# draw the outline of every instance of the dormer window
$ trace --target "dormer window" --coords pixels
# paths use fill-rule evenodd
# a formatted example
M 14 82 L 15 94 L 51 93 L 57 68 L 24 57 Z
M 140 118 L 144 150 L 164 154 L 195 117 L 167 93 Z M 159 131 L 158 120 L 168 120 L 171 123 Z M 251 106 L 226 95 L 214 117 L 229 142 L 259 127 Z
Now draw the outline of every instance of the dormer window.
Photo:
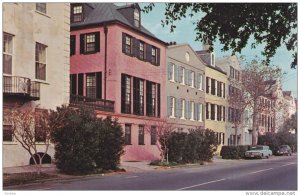
M 83 21 L 83 9 L 82 5 L 73 5 L 71 9 L 72 9 L 72 17 L 71 15 L 72 22 L 79 22 Z
M 139 27 L 140 25 L 140 13 L 138 9 L 135 9 L 134 12 L 134 26 Z

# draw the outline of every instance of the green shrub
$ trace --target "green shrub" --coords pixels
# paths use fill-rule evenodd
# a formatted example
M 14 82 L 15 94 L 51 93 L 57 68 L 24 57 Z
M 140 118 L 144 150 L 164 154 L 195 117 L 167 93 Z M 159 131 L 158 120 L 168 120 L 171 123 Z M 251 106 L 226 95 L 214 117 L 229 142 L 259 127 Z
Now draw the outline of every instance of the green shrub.
M 222 146 L 220 154 L 222 157 L 222 159 L 237 159 L 244 158 L 244 155 L 247 150 L 249 150 L 249 146 L 245 145 L 241 145 L 237 146 Z
M 197 129 L 188 133 L 178 132 L 172 132 L 169 137 L 167 141 L 167 145 L 168 151 L 169 161 L 173 162 L 182 163 L 193 163 L 201 161 L 206 161 L 211 160 L 216 150 L 217 144 L 217 139 L 215 133 L 211 130 Z
M 60 108 L 57 108 L 56 112 L 52 111 L 50 117 L 50 122 L 52 125 L 52 139 L 55 145 L 55 163 L 58 169 L 68 174 L 83 174 L 92 173 L 97 170 L 102 169 L 100 170 L 116 169 L 118 163 L 123 152 L 124 140 L 121 127 L 116 121 L 112 121 L 110 117 L 104 120 L 96 117 L 95 113 L 91 110 L 83 108 L 76 109 L 64 106 Z

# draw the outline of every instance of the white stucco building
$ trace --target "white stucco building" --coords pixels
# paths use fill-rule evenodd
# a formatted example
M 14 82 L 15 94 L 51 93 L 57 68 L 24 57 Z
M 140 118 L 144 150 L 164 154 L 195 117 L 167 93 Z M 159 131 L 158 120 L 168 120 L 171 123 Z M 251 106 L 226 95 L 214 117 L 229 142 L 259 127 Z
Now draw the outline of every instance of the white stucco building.
M 69 102 L 69 66 L 70 9 L 69 3 L 3 3 L 3 87 L 3 167 L 7 167 L 25 165 L 29 165 L 30 156 L 13 137 L 9 118 L 8 112 L 14 107 L 21 107 L 29 104 L 42 109 L 53 109 Z M 52 159 L 54 155 L 54 149 L 52 145 L 47 153 Z M 42 150 L 43 145 L 40 146 Z

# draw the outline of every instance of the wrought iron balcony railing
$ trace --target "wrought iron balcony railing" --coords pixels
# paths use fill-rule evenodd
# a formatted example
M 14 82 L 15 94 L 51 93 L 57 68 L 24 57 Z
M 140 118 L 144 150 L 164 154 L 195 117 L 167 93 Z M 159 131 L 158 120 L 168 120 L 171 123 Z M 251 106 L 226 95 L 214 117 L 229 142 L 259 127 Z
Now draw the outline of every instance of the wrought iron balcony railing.
M 29 78 L 16 76 L 3 76 L 3 95 L 6 96 L 14 96 L 31 100 L 39 100 L 40 98 L 40 83 L 36 82 L 32 82 Z
M 70 97 L 70 105 L 73 106 L 87 106 L 92 108 L 96 110 L 111 112 L 114 112 L 114 101 L 100 99 L 96 98 L 92 98 L 84 96 L 74 95 L 71 94 Z

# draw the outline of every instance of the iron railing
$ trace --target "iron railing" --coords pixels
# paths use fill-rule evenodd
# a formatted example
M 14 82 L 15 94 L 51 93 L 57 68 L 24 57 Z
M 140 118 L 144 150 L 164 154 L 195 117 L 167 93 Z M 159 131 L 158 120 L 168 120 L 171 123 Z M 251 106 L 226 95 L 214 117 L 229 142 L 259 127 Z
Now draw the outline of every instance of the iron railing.
M 70 104 L 73 106 L 87 106 L 92 108 L 96 110 L 111 112 L 114 112 L 114 101 L 107 100 L 95 98 L 85 97 L 87 96 L 74 95 L 70 95 Z
M 15 76 L 3 76 L 3 93 L 6 97 L 6 95 L 11 96 L 17 96 L 34 100 L 38 100 L 40 97 L 40 83 L 36 82 L 31 82 L 30 78 Z

